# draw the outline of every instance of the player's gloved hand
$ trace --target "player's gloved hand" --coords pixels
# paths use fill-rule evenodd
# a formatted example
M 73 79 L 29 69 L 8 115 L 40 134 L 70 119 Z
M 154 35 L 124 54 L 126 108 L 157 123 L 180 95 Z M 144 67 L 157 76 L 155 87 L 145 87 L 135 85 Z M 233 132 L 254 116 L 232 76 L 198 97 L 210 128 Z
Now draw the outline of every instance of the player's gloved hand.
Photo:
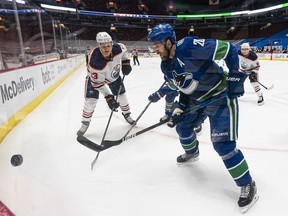
M 243 72 L 241 72 L 237 69 L 234 69 L 229 71 L 227 79 L 228 90 L 227 94 L 230 99 L 234 99 L 243 95 L 244 93 L 244 84 L 246 77 L 247 79 L 247 74 Z
M 257 77 L 257 73 L 253 71 L 251 71 L 249 76 L 249 80 L 252 82 L 257 82 L 258 78 Z
M 184 120 L 185 117 L 184 116 L 182 113 L 183 113 L 183 110 L 179 108 L 175 108 L 170 119 L 167 124 L 168 127 L 172 128 L 180 122 Z
M 162 98 L 162 97 L 166 95 L 166 101 L 172 103 L 174 100 L 177 95 L 178 97 L 178 91 L 170 88 L 170 87 L 166 85 L 162 87 L 156 92 L 155 92 L 148 97 L 148 100 L 152 102 L 156 102 Z
M 132 70 L 132 68 L 130 64 L 130 59 L 126 59 L 128 60 L 123 60 L 122 63 L 122 71 L 123 75 L 129 75 L 129 74 Z
M 117 111 L 118 106 L 119 108 L 119 103 L 114 99 L 114 95 L 110 94 L 106 96 L 105 97 L 106 101 L 110 109 L 114 111 Z
M 160 93 L 162 92 L 157 91 L 153 93 L 148 97 L 148 99 L 149 101 L 154 103 L 160 100 L 164 95 Z

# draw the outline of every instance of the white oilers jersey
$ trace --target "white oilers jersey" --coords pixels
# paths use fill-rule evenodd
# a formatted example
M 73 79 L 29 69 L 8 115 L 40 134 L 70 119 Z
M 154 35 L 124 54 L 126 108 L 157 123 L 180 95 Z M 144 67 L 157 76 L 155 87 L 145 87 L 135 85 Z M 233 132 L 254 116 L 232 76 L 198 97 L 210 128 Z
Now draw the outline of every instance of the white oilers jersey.
M 259 71 L 260 65 L 258 60 L 258 56 L 254 52 L 250 51 L 249 52 L 248 56 L 244 56 L 239 49 L 238 53 L 240 65 L 240 68 L 245 71 L 249 72 L 253 71 L 257 73 Z
M 105 59 L 102 55 L 100 50 L 99 47 L 96 48 L 91 52 L 88 65 L 87 68 L 88 74 L 90 77 L 92 86 L 97 89 L 101 91 L 101 88 L 106 84 L 112 83 L 118 79 L 122 65 L 122 61 L 128 59 L 127 49 L 124 45 L 119 43 L 120 44 L 113 44 L 112 51 L 111 59 Z

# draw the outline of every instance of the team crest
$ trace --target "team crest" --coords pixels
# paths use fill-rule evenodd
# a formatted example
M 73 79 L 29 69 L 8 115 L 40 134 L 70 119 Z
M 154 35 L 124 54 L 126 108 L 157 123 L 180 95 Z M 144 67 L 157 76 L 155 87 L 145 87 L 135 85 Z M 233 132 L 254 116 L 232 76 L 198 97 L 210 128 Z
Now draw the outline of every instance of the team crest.
M 191 73 L 186 73 L 188 72 L 181 74 L 177 74 L 173 69 L 172 73 L 175 85 L 179 87 L 180 87 L 180 88 L 185 86 L 185 82 L 188 80 L 192 80 L 193 77 Z
M 173 78 L 174 83 L 180 90 L 181 91 L 186 94 L 190 94 L 196 89 L 198 85 L 198 81 L 193 79 L 193 75 L 191 73 L 185 72 L 181 74 L 177 74 L 176 71 L 173 70 L 172 72 Z
M 119 77 L 120 71 L 120 64 L 117 64 L 113 69 L 111 73 L 111 77 L 115 79 L 118 77 Z

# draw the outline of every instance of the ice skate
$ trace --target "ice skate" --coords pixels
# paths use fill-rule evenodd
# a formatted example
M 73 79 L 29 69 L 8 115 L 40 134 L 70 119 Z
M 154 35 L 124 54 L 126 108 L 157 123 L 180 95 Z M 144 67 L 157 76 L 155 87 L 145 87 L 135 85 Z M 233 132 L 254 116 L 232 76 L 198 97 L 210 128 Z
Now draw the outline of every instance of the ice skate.
M 257 201 L 259 197 L 259 196 L 257 193 L 257 188 L 255 182 L 256 181 L 251 181 L 253 182 L 245 186 L 241 187 L 241 191 L 240 196 L 238 202 L 238 206 L 239 206 L 242 213 L 246 213 Z
M 264 98 L 262 94 L 260 94 L 262 95 L 258 97 L 258 101 L 257 104 L 260 106 L 264 104 Z
M 89 126 L 90 122 L 84 121 L 82 121 L 82 125 L 80 129 L 78 130 L 77 135 L 79 136 L 83 136 L 84 134 L 87 130 Z
M 189 154 L 185 153 L 181 155 L 178 157 L 177 158 L 177 163 L 180 165 L 191 163 L 199 160 L 199 151 L 197 148 L 197 151 L 193 154 Z
M 126 121 L 127 122 L 131 125 L 133 125 L 135 122 L 136 121 L 132 119 L 130 115 L 131 113 L 130 112 L 125 114 L 123 112 L 122 114 Z

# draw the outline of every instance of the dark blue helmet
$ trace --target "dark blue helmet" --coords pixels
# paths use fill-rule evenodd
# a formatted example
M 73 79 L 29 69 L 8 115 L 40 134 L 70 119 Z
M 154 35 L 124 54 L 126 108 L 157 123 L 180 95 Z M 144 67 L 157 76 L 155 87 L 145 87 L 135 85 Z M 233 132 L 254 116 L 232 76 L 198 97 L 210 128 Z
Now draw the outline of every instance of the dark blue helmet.
M 175 32 L 171 26 L 172 25 L 166 24 L 160 24 L 156 26 L 149 32 L 148 37 L 148 42 L 152 43 L 155 42 L 160 42 L 163 44 L 165 44 L 166 40 L 169 39 L 170 39 L 173 44 L 176 42 L 176 37 Z

